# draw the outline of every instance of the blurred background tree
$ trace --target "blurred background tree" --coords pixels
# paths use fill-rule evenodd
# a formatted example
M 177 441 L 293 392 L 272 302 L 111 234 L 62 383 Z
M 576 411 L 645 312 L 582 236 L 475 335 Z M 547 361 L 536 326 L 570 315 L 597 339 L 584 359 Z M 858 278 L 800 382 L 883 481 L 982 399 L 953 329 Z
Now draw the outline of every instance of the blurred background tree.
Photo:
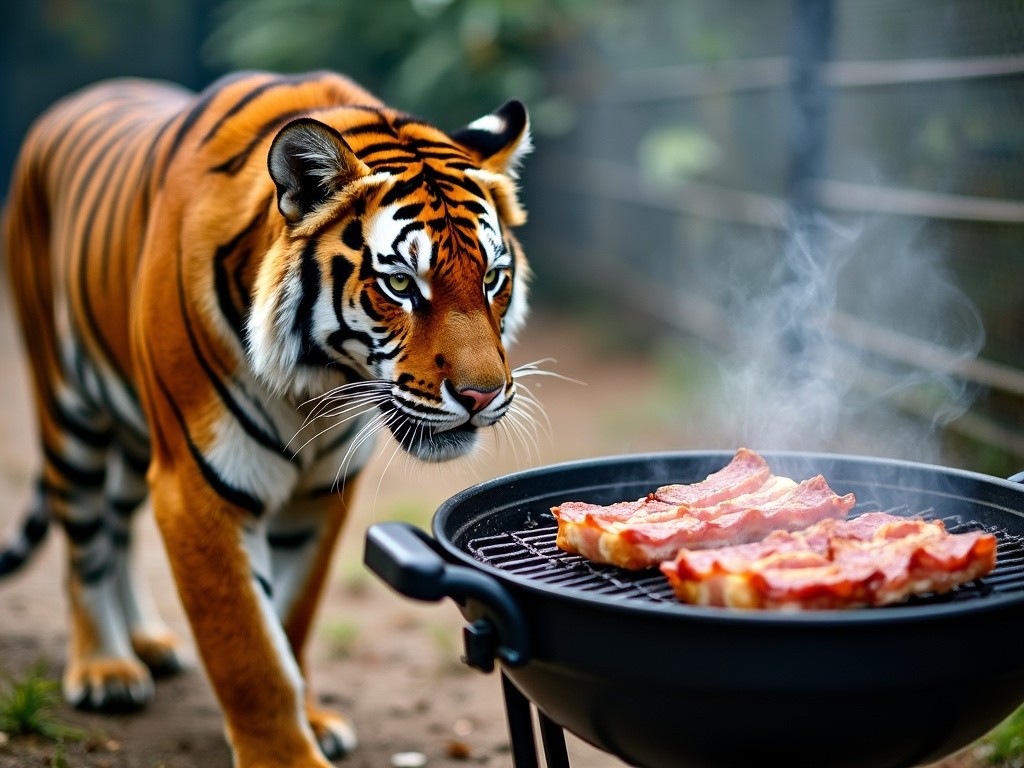
M 213 30 L 202 48 L 203 58 L 213 67 L 225 70 L 255 68 L 288 71 L 327 68 L 343 71 L 378 94 L 386 102 L 452 129 L 487 112 L 508 98 L 519 98 L 529 104 L 535 131 L 561 134 L 571 126 L 572 108 L 565 96 L 552 91 L 545 65 L 551 53 L 581 39 L 584 27 L 600 24 L 618 3 L 575 0 L 404 0 L 226 0 L 213 15 Z
M 738 394 L 720 377 L 720 392 L 763 409 L 770 386 L 802 369 L 777 340 L 808 335 L 763 325 L 784 315 L 767 301 L 789 294 L 788 320 L 812 318 L 827 355 L 822 383 L 850 385 L 838 395 L 845 417 L 861 423 L 875 402 L 899 400 L 965 441 L 972 466 L 1005 475 L 1024 461 L 1024 283 L 1019 274 L 1024 242 L 1024 0 L 558 0 L 42 0 L 3 4 L 0 19 L 0 172 L 5 178 L 28 123 L 58 96 L 103 77 L 134 75 L 170 79 L 199 90 L 228 69 L 256 68 L 292 71 L 330 67 L 347 73 L 393 105 L 451 130 L 516 96 L 529 106 L 538 149 L 524 168 L 523 189 L 531 218 L 521 235 L 536 272 L 534 299 L 578 311 L 582 303 L 607 339 L 631 323 L 639 329 L 625 343 L 647 344 L 651 355 L 694 348 L 721 367 L 781 353 L 753 378 L 742 366 L 729 372 L 756 385 Z M 791 226 L 796 190 L 833 233 L 810 244 Z M 888 453 L 911 452 L 910 441 L 884 445 Z M 696 357 L 688 352 L 674 370 L 692 366 Z M 797 278 L 814 275 L 825 282 L 804 286 Z M 781 399 L 798 400 L 783 386 Z

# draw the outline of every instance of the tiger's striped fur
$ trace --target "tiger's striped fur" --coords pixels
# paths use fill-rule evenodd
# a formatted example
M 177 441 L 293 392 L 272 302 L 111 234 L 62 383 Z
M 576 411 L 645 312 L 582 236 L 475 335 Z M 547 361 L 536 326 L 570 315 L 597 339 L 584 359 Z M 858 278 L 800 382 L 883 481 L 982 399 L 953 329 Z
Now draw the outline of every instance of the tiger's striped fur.
M 510 228 L 524 222 L 514 186 L 516 165 L 530 148 L 527 112 L 515 101 L 451 135 L 392 109 L 341 75 L 320 72 L 298 75 L 246 73 L 225 77 L 200 94 L 141 80 L 109 81 L 63 99 L 40 118 L 27 135 L 12 180 L 5 223 L 10 279 L 29 357 L 43 457 L 36 498 L 20 536 L 0 558 L 0 575 L 24 562 L 52 516 L 63 525 L 69 545 L 70 645 L 63 690 L 71 703 L 95 707 L 139 706 L 152 696 L 151 673 L 178 669 L 180 648 L 129 573 L 132 514 L 149 495 L 202 660 L 220 702 L 238 766 L 319 766 L 354 746 L 354 732 L 344 717 L 312 707 L 303 673 L 303 650 L 335 540 L 374 434 L 386 428 L 406 451 L 424 460 L 447 460 L 472 450 L 480 429 L 494 424 L 510 410 L 517 388 L 504 351 L 525 318 L 527 263 Z

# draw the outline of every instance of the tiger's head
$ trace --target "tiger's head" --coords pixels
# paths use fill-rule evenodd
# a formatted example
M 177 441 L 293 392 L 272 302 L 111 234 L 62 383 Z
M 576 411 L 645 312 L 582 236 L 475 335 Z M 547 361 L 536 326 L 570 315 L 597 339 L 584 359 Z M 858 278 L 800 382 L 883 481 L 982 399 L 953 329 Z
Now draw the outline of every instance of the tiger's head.
M 375 108 L 341 108 L 294 120 L 281 129 L 270 146 L 267 169 L 276 189 L 276 212 L 284 221 L 259 268 L 247 327 L 249 360 L 258 377 L 280 393 L 297 399 L 326 396 L 335 408 L 377 407 L 377 419 L 409 454 L 428 461 L 448 460 L 468 453 L 478 442 L 478 429 L 496 424 L 511 407 L 517 389 L 505 351 L 526 318 L 527 261 L 510 228 L 526 221 L 515 190 L 516 166 L 531 147 L 527 109 L 512 101 L 450 136 L 427 124 L 396 112 Z

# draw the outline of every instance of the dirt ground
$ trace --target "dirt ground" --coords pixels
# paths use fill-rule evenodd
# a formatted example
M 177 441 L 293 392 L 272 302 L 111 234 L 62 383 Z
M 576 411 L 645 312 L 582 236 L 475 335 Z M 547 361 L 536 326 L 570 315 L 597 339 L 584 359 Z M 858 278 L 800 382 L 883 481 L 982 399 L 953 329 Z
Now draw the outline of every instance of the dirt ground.
M 357 510 L 340 547 L 309 656 L 313 685 L 322 701 L 351 715 L 359 729 L 360 748 L 341 764 L 355 768 L 388 768 L 400 752 L 422 753 L 431 768 L 473 765 L 500 768 L 511 767 L 498 676 L 477 673 L 461 665 L 461 618 L 452 604 L 424 605 L 396 596 L 361 565 L 365 528 L 374 521 L 400 518 L 427 527 L 434 508 L 454 492 L 493 476 L 536 464 L 638 451 L 727 447 L 695 417 L 686 428 L 660 415 L 672 389 L 646 356 L 625 354 L 595 342 L 580 325 L 554 315 L 537 314 L 512 354 L 513 365 L 548 357 L 558 360 L 550 368 L 586 383 L 582 385 L 551 379 L 529 382 L 548 413 L 552 437 L 541 436 L 534 451 L 505 442 L 480 459 L 456 466 L 425 466 L 399 460 L 388 466 L 390 447 L 378 454 L 362 482 Z M 230 765 L 218 708 L 201 668 L 194 662 L 182 675 L 158 681 L 156 700 L 142 713 L 113 716 L 86 714 L 64 708 L 59 716 L 91 733 L 88 739 L 61 747 L 29 738 L 13 738 L 0 747 L 0 768 L 54 765 L 59 751 L 71 766 L 102 768 L 216 768 Z M 61 590 L 63 547 L 60 532 L 53 531 L 36 559 L 17 577 L 0 585 L 0 671 L 19 676 L 38 661 L 59 678 L 66 639 L 66 602 Z M 8 530 L 24 509 L 37 459 L 25 368 L 4 287 L 0 285 L 0 530 Z M 188 630 L 151 516 L 140 514 L 139 565 L 155 591 L 164 619 L 190 643 Z M 569 736 L 570 760 L 582 768 L 614 768 L 623 764 Z M 956 767 L 969 768 L 977 761 L 961 757 Z

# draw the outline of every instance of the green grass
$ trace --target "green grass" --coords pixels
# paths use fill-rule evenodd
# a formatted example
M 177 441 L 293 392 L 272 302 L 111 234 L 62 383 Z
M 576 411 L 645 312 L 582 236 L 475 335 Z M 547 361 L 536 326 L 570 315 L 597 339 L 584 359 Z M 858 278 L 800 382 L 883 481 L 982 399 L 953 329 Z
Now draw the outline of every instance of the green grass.
M 65 751 L 65 743 L 62 737 L 58 740 L 57 747 L 49 763 L 49 768 L 70 768 L 70 765 L 67 759 Z
M 1004 721 L 985 737 L 983 741 L 988 748 L 987 758 L 990 764 L 999 765 L 1020 765 L 1021 758 L 1024 758 L 1024 706 Z
M 338 660 L 351 657 L 355 649 L 359 633 L 359 627 L 355 622 L 340 620 L 325 623 L 321 631 L 331 658 Z
M 0 731 L 13 735 L 37 735 L 52 741 L 79 740 L 85 737 L 85 732 L 61 722 L 56 713 L 60 705 L 59 683 L 45 676 L 43 665 L 38 663 L 18 679 L 5 672 L 0 672 Z

